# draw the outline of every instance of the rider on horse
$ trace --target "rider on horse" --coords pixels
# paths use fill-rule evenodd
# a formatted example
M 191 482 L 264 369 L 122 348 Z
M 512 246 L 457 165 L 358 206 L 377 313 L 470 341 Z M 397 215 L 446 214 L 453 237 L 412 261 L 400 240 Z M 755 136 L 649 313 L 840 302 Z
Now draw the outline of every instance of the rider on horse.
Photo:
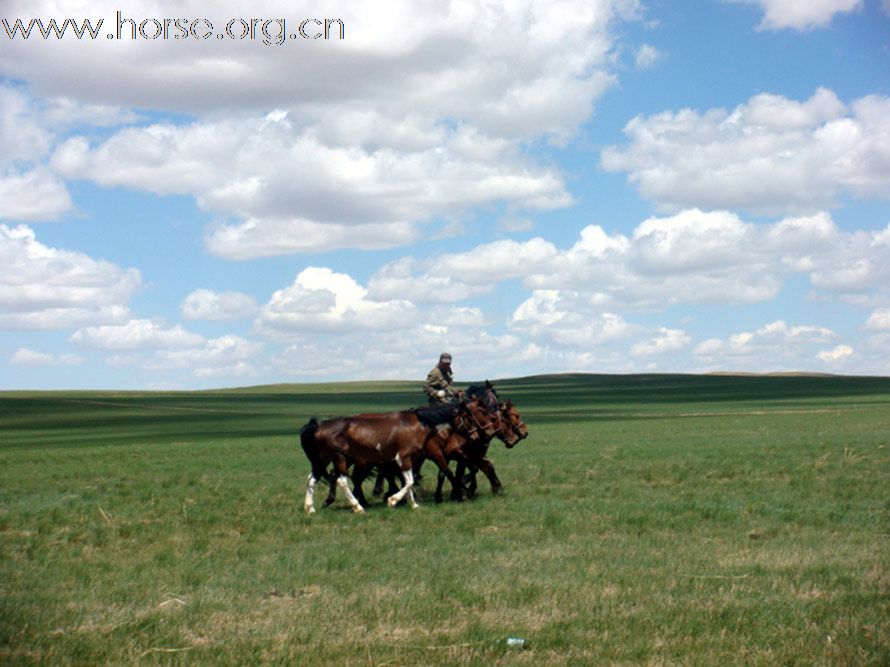
M 459 401 L 461 392 L 452 388 L 453 376 L 451 368 L 452 355 L 444 351 L 439 358 L 438 364 L 428 373 L 423 389 L 428 397 L 430 405 L 454 403 Z

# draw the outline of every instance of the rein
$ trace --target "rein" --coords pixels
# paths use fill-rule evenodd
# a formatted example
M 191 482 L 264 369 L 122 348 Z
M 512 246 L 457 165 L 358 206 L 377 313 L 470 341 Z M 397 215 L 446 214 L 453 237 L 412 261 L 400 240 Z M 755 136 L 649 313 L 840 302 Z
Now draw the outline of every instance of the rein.
M 485 427 L 475 415 L 473 411 L 468 407 L 466 403 L 461 403 L 462 411 L 459 413 L 463 427 L 467 435 L 471 437 L 481 430 L 484 431 Z M 466 416 L 472 423 L 470 427 L 466 426 L 463 420 L 464 414 L 462 413 L 466 413 Z

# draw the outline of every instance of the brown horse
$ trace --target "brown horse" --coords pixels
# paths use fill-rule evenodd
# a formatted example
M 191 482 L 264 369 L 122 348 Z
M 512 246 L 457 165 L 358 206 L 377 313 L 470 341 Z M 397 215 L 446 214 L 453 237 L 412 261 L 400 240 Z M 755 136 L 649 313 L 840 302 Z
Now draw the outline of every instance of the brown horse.
M 489 479 L 493 494 L 497 495 L 503 487 L 490 460 L 486 456 L 492 437 L 486 436 L 472 441 L 463 437 L 459 432 L 450 432 L 445 439 L 441 436 L 433 438 L 427 450 L 433 447 L 440 447 L 443 455 L 447 460 L 457 460 L 457 468 L 452 477 L 457 480 L 457 485 L 452 481 L 452 500 L 459 500 L 463 498 L 465 471 L 468 467 L 473 475 L 468 496 L 475 495 L 475 471 L 481 469 Z M 507 401 L 498 405 L 495 436 L 502 440 L 509 449 L 528 436 L 528 429 L 512 402 Z M 439 473 L 435 495 L 436 502 L 442 502 L 442 488 L 446 475 Z
M 313 469 L 309 476 L 304 506 L 307 513 L 314 513 L 314 487 L 319 478 L 327 479 L 334 494 L 333 478 L 344 492 L 353 510 L 358 513 L 363 511 L 362 504 L 349 489 L 347 479 L 349 466 L 353 464 L 356 471 L 367 471 L 373 465 L 392 462 L 401 469 L 404 487 L 386 501 L 391 508 L 407 496 L 412 507 L 417 507 L 413 489 L 413 460 L 441 425 L 447 424 L 452 430 L 462 433 L 469 441 L 489 436 L 495 432 L 495 428 L 479 400 L 471 400 L 457 405 L 332 419 L 320 423 L 313 417 L 301 430 L 301 444 Z M 442 459 L 435 462 L 447 470 L 449 480 L 454 480 L 446 461 Z M 333 463 L 334 473 L 327 473 L 328 463 Z M 359 483 L 357 490 L 363 500 Z
M 478 394 L 473 398 L 450 404 L 438 404 L 413 410 L 427 426 L 434 427 L 438 432 L 454 429 L 472 442 L 484 438 L 491 438 L 496 432 L 495 423 L 488 411 L 486 398 Z M 352 473 L 353 495 L 363 508 L 367 508 L 369 504 L 363 493 L 362 484 L 374 467 L 378 468 L 378 477 L 374 495 L 380 495 L 384 480 L 388 482 L 389 489 L 386 499 L 396 494 L 399 489 L 396 480 L 401 471 L 394 461 L 384 461 L 376 464 L 354 463 Z M 439 468 L 439 472 L 447 477 L 453 486 L 458 483 L 451 472 L 446 460 L 433 449 L 428 452 L 429 444 L 435 432 L 431 431 L 428 435 L 421 452 L 414 458 L 413 476 L 416 483 L 419 479 L 418 471 L 422 463 L 427 457 L 432 458 Z M 334 502 L 336 497 L 336 485 L 332 474 L 327 479 L 330 489 L 323 506 L 328 506 Z M 394 413 L 364 413 L 355 417 L 365 419 L 388 419 Z

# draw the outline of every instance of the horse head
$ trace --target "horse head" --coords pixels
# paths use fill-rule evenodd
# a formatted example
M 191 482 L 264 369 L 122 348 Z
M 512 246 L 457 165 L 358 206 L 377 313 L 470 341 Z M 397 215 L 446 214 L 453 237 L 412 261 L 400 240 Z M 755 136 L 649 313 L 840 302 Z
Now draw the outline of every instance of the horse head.
M 499 419 L 498 437 L 503 441 L 508 448 L 512 448 L 520 441 L 528 437 L 528 430 L 526 426 L 512 402 L 510 400 L 500 404 L 498 413 Z
M 475 440 L 481 437 L 480 431 L 489 438 L 493 437 L 496 433 L 497 429 L 497 425 L 493 416 L 483 402 L 482 398 L 469 398 L 460 404 L 460 410 L 457 418 L 463 422 L 461 430 L 465 431 L 470 439 Z

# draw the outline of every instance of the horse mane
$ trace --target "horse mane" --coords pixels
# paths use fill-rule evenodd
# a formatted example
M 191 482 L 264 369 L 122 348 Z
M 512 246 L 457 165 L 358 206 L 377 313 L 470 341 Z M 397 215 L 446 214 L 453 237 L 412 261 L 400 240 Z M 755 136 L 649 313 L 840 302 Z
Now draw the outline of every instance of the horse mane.
M 487 409 L 492 410 L 496 409 L 499 399 L 497 392 L 493 384 L 487 379 L 484 385 L 471 385 L 466 389 L 465 394 L 468 399 L 479 399 L 484 403 Z
M 497 392 L 493 384 L 488 380 L 486 380 L 484 385 L 471 385 L 466 389 L 465 393 L 468 398 L 479 398 L 485 395 L 489 391 L 495 396 L 497 397 Z
M 452 404 L 435 404 L 437 405 L 424 406 L 413 409 L 422 423 L 431 427 L 451 422 L 455 413 L 458 409 L 456 405 Z

